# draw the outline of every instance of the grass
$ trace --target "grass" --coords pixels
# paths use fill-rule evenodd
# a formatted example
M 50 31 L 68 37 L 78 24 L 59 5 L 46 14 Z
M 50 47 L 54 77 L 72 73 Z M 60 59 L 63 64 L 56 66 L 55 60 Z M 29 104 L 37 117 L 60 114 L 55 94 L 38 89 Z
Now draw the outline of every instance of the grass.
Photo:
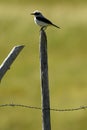
M 43 11 L 45 15 L 49 17 L 55 23 L 62 27 L 60 31 L 55 28 L 49 27 L 46 32 L 47 32 L 48 44 L 49 69 L 50 94 L 51 98 L 51 108 L 58 108 L 77 107 L 81 105 L 85 105 L 87 101 L 86 95 L 87 87 L 87 43 L 86 45 L 87 39 L 86 35 L 87 25 L 87 20 L 86 16 L 87 12 L 87 9 L 85 5 L 83 6 L 79 5 L 78 7 L 65 5 L 60 5 L 50 6 L 46 5 L 47 8 L 44 11 L 44 6 L 37 5 L 38 9 Z M 33 18 L 30 14 L 36 6 L 34 5 L 13 5 L 1 4 L 0 7 L 0 64 L 14 45 L 23 44 L 26 46 L 21 53 L 3 79 L 0 85 L 0 104 L 10 103 L 14 103 L 25 104 L 35 106 L 40 106 L 41 102 L 40 95 L 39 60 L 39 29 L 33 22 Z M 7 107 L 9 108 L 0 108 L 0 129 L 5 130 L 26 130 L 30 129 L 34 130 L 36 128 L 41 129 L 41 111 L 37 110 L 33 110 L 18 108 L 13 108 Z M 61 113 L 51 112 L 52 129 L 77 130 L 87 129 L 86 122 L 86 111 L 78 111 L 80 112 L 66 113 Z M 58 10 L 58 14 L 56 13 Z

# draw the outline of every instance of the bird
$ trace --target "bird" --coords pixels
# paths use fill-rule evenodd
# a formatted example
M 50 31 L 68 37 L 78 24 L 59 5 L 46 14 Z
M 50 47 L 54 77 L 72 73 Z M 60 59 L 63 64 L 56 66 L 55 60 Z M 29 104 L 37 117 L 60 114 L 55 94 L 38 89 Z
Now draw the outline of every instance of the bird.
M 42 28 L 40 29 L 46 29 L 47 27 L 47 26 L 51 25 L 55 27 L 60 29 L 60 27 L 52 23 L 49 19 L 45 18 L 41 12 L 37 10 L 32 13 L 30 14 L 33 15 L 34 15 L 34 22 Z

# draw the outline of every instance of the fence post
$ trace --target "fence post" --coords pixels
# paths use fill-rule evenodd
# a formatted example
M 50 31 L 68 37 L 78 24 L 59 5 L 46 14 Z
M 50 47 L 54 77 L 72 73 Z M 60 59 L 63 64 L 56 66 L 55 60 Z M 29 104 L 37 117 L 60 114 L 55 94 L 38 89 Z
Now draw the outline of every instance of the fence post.
M 20 45 L 13 47 L 13 48 L 3 62 L 0 66 L 0 82 L 1 80 L 7 71 L 8 70 L 9 70 L 11 65 L 21 51 L 24 47 L 24 45 Z
M 42 98 L 41 96 L 42 102 L 42 130 L 51 130 L 50 115 L 50 104 L 49 89 L 48 74 L 48 62 L 47 57 L 48 59 L 47 54 L 47 39 L 45 31 L 42 29 L 40 31 L 40 74 L 41 82 L 41 86 Z

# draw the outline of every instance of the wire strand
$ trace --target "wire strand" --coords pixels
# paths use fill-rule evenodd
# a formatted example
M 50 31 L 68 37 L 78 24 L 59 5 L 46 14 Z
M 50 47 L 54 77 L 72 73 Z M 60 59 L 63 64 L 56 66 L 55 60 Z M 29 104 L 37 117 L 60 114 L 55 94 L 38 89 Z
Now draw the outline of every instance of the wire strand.
M 87 109 L 87 106 L 79 106 L 81 107 L 74 108 L 70 108 L 62 109 L 52 108 L 48 109 L 50 108 L 44 108 L 44 110 L 48 110 L 56 112 L 67 112 L 78 111 Z M 0 107 L 20 107 L 24 108 L 35 109 L 42 110 L 42 108 L 40 107 L 32 106 L 20 104 L 9 103 L 11 104 L 1 104 Z

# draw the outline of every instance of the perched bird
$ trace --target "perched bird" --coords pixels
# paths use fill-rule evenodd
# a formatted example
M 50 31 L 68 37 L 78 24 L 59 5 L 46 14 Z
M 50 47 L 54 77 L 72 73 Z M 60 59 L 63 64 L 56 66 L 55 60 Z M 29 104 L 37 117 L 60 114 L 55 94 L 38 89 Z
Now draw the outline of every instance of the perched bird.
M 51 25 L 60 29 L 60 27 L 52 23 L 51 21 L 44 17 L 42 13 L 37 10 L 32 13 L 30 14 L 33 15 L 34 15 L 34 22 L 42 28 L 40 29 L 45 29 L 47 26 Z

